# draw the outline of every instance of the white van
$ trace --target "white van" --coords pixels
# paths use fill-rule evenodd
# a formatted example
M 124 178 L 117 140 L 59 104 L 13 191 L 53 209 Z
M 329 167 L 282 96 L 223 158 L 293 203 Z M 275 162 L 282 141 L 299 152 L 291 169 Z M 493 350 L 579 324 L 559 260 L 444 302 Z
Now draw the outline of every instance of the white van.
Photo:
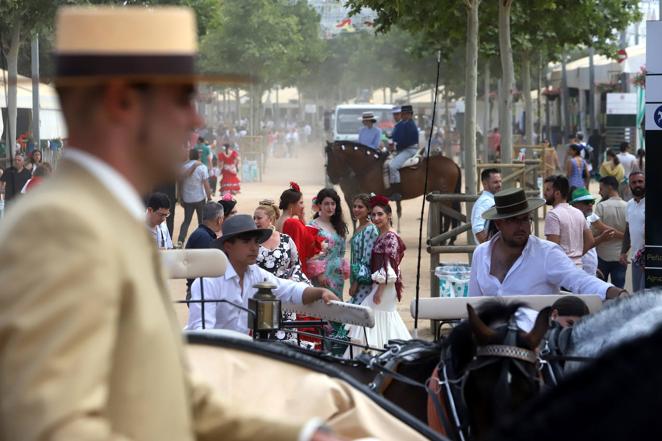
M 390 134 L 394 126 L 394 122 L 392 114 L 393 105 L 385 104 L 348 104 L 346 105 L 338 105 L 335 110 L 333 124 L 333 141 L 358 141 L 358 133 L 363 126 L 361 120 L 362 113 L 367 112 L 372 112 L 375 116 L 377 120 L 376 126 L 380 128 L 384 132 Z

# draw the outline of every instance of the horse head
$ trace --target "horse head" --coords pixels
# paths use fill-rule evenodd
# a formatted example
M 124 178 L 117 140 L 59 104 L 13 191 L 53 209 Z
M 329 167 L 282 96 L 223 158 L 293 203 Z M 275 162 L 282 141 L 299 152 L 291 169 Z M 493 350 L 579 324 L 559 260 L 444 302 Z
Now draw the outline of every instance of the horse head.
M 540 381 L 536 349 L 542 340 L 548 328 L 551 308 L 544 308 L 538 315 L 534 326 L 529 333 L 518 328 L 515 316 L 518 309 L 525 304 L 519 303 L 488 302 L 483 304 L 478 315 L 471 305 L 467 305 L 468 317 L 464 330 L 468 345 L 454 355 L 465 360 L 458 367 L 464 378 L 462 394 L 468 414 L 468 421 L 475 439 L 481 439 L 505 416 L 511 414 L 539 393 Z

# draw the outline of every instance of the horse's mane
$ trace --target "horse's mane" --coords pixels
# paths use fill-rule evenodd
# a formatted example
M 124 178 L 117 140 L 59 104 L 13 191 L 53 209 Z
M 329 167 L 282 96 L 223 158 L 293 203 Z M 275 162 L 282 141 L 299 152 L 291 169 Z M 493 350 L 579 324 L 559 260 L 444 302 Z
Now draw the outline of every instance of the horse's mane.
M 621 299 L 608 302 L 602 310 L 582 320 L 575 325 L 572 334 L 570 355 L 578 355 L 588 357 L 595 357 L 605 350 L 632 339 L 649 334 L 662 323 L 662 290 L 648 290 L 648 292 Z
M 548 440 L 580 441 L 587 440 L 659 439 L 662 435 L 662 421 L 658 416 L 662 403 L 662 394 L 657 392 L 662 389 L 662 352 L 658 350 L 662 345 L 662 327 L 658 327 L 652 334 L 632 340 L 609 350 L 591 364 L 567 377 L 556 388 L 541 396 L 512 418 L 504 422 L 489 439 L 493 441 Z
M 475 343 L 473 339 L 471 330 L 468 321 L 464 320 L 463 322 L 456 326 L 445 341 L 445 346 L 449 348 L 451 358 L 455 372 L 462 372 L 472 359 L 476 351 Z M 517 311 L 520 307 L 527 306 L 522 302 L 512 302 L 508 303 L 500 299 L 484 301 L 477 309 L 478 317 L 488 326 L 492 326 L 501 322 L 506 323 Z
M 382 159 L 388 156 L 389 153 L 374 149 L 359 143 L 352 141 L 336 141 L 330 144 L 330 150 L 343 150 L 343 145 L 346 150 L 355 150 L 360 151 L 367 156 L 371 156 L 375 159 Z

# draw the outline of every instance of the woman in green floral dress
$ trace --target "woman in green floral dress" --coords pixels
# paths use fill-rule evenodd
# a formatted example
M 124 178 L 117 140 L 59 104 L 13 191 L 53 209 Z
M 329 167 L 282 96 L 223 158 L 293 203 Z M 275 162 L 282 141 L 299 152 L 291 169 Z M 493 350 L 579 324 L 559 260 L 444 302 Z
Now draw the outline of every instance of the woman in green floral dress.
M 355 195 L 352 205 L 353 218 L 359 223 L 350 241 L 351 249 L 350 281 L 351 285 L 349 291 L 350 296 L 349 303 L 360 305 L 367 295 L 370 294 L 372 287 L 372 282 L 370 265 L 373 246 L 380 232 L 370 220 L 370 212 L 369 203 L 370 195 L 366 194 Z

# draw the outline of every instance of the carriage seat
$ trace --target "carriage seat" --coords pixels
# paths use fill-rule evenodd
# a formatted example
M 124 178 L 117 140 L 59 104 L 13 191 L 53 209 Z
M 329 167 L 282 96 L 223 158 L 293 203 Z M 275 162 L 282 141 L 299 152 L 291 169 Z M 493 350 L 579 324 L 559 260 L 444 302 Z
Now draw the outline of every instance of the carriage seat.
M 167 276 L 171 279 L 193 279 L 201 277 L 219 277 L 224 275 L 227 265 L 227 257 L 220 249 L 178 249 L 176 250 L 164 250 L 160 251 L 161 259 Z
M 418 319 L 425 319 L 447 321 L 465 319 L 467 316 L 467 310 L 466 305 L 470 304 L 475 308 L 483 302 L 491 300 L 498 299 L 509 302 L 522 302 L 527 304 L 531 308 L 538 311 L 552 304 L 565 295 L 518 295 L 516 296 L 507 296 L 493 297 L 489 296 L 477 297 L 460 297 L 454 298 L 440 297 L 419 299 L 419 310 Z M 599 295 L 588 294 L 584 295 L 579 295 L 589 308 L 590 313 L 594 313 L 602 308 L 602 300 Z M 416 303 L 415 299 L 411 301 L 410 311 L 413 318 L 416 314 Z

